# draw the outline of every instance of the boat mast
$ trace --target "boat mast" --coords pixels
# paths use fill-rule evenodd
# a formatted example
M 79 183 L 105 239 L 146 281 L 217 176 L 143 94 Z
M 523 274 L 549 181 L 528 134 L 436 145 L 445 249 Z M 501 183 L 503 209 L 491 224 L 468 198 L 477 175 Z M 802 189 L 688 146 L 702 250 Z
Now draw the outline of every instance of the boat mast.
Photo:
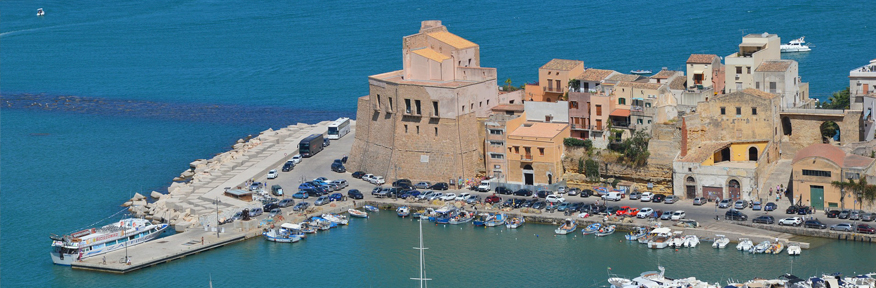
M 414 247 L 413 249 L 419 250 L 419 255 L 420 259 L 419 261 L 420 269 L 420 273 L 418 278 L 411 278 L 412 280 L 416 280 L 420 281 L 420 287 L 423 288 L 427 287 L 426 281 L 433 280 L 429 278 L 425 278 L 425 274 L 424 267 L 425 263 L 424 256 L 424 250 L 429 249 L 424 247 L 422 229 L 422 219 L 420 219 L 419 224 L 419 247 Z

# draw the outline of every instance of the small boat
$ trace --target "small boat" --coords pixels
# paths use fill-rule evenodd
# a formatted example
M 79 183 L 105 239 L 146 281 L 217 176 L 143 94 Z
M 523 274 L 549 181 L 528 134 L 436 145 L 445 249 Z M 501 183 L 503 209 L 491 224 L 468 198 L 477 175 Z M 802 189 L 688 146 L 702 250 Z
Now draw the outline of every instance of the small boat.
M 636 241 L 640 238 L 643 238 L 647 236 L 647 229 L 644 227 L 636 227 L 635 230 L 626 235 L 624 235 L 626 240 L 631 241 Z
M 801 251 L 801 247 L 797 244 L 789 244 L 787 248 L 787 253 L 792 256 L 799 255 L 800 255 Z
M 631 70 L 630 73 L 636 75 L 647 75 L 652 74 L 652 71 L 650 70 Z
M 785 245 L 780 242 L 776 242 L 771 244 L 767 251 L 767 253 L 776 254 L 780 254 L 783 250 Z
M 684 242 L 684 238 L 681 234 L 684 232 L 682 231 L 674 231 L 675 235 L 671 238 L 670 246 L 677 248 L 678 248 L 682 247 Z
M 454 225 L 461 224 L 473 221 L 475 215 L 474 212 L 472 212 L 460 211 L 448 220 L 448 223 Z
M 44 10 L 42 9 L 44 8 L 38 8 L 37 14 L 35 15 L 40 16 L 44 16 L 45 14 Z
M 312 234 L 316 233 L 317 229 L 308 222 L 302 222 L 298 224 L 301 228 L 301 231 L 304 233 L 308 234 Z
M 515 217 L 508 219 L 505 224 L 507 228 L 511 229 L 515 229 L 521 226 L 525 223 L 525 219 L 522 217 Z
M 582 230 L 583 235 L 586 235 L 595 233 L 600 229 L 602 228 L 602 224 L 600 223 L 594 223 L 589 225 L 583 229 Z
M 262 233 L 263 237 L 267 240 L 272 242 L 283 243 L 292 243 L 300 241 L 301 238 L 290 234 L 280 229 L 272 229 Z
M 493 227 L 503 225 L 506 221 L 508 216 L 504 213 L 499 213 L 494 215 L 493 216 L 492 218 L 487 220 L 484 225 L 487 227 Z
M 494 215 L 490 213 L 480 213 L 472 222 L 474 226 L 485 226 L 486 222 L 491 219 L 494 218 Z
M 306 235 L 301 224 L 285 223 L 284 223 L 280 225 L 281 231 L 285 231 L 285 232 L 290 234 L 293 237 L 298 237 L 300 241 L 302 239 L 306 239 Z
M 681 287 L 704 288 L 720 288 L 721 286 L 716 283 L 712 284 L 699 280 L 694 277 L 678 278 L 670 278 L 664 277 L 665 270 L 663 266 L 658 266 L 659 272 L 655 271 L 651 271 L 642 273 L 637 277 L 630 279 L 619 277 L 615 275 L 609 274 L 609 276 L 615 276 L 607 279 L 611 288 L 639 288 L 643 287 L 656 288 Z M 752 286 L 753 287 L 769 287 L 764 285 L 758 286 Z M 735 286 L 727 286 L 730 287 L 737 287 Z
M 683 247 L 695 248 L 700 242 L 697 236 L 695 235 L 686 235 L 684 238 Z
M 349 212 L 350 216 L 360 218 L 368 218 L 368 216 L 367 212 L 362 211 L 354 209 L 348 209 L 348 214 Z
M 424 212 L 420 215 L 420 219 L 425 220 L 431 221 L 435 221 L 435 218 L 436 214 L 434 209 L 432 208 L 426 208 Z
M 714 248 L 722 249 L 725 248 L 728 243 L 729 243 L 729 239 L 724 235 L 716 235 L 717 239 L 715 241 L 712 245 L 713 249 Z
M 330 213 L 325 213 L 327 214 L 322 214 L 322 218 L 332 222 L 333 223 L 341 225 L 348 225 L 349 221 L 346 216 Z
M 763 241 L 752 248 L 753 253 L 761 254 L 766 252 L 770 247 L 771 245 L 770 241 Z
M 575 231 L 577 226 L 576 222 L 571 219 L 567 218 L 564 221 L 563 225 L 562 225 L 555 230 L 555 233 L 561 235 L 565 235 L 569 233 L 571 233 Z
M 737 250 L 746 252 L 751 250 L 753 246 L 753 241 L 748 238 L 740 238 L 738 243 L 736 247 Z
M 314 216 L 310 218 L 309 225 L 316 228 L 317 229 L 323 231 L 329 230 L 337 226 L 337 224 L 328 220 L 322 218 L 317 216 Z
M 804 41 L 805 36 L 789 41 L 789 44 L 784 44 L 780 45 L 781 53 L 804 52 L 808 52 L 812 49 L 806 44 L 805 39 Z
M 410 208 L 406 206 L 402 206 L 396 209 L 396 211 L 398 216 L 404 218 L 410 215 Z
M 616 229 L 616 226 L 614 225 L 610 225 L 606 227 L 604 227 L 596 232 L 595 235 L 598 237 L 602 237 L 610 235 L 614 233 Z
M 648 234 L 650 239 L 648 243 L 648 248 L 655 249 L 662 249 L 668 247 L 672 241 L 672 233 L 670 229 L 665 227 L 660 227 L 662 228 L 657 228 L 653 230 Z
M 377 207 L 369 205 L 366 205 L 362 207 L 369 212 L 379 212 L 379 209 Z

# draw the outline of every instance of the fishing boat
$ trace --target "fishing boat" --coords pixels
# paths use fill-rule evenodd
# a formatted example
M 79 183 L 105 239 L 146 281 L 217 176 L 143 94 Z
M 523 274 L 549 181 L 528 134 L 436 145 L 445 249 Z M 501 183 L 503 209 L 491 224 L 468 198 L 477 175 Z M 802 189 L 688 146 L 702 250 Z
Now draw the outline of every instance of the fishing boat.
M 598 237 L 602 237 L 610 235 L 614 233 L 616 229 L 616 226 L 614 225 L 609 225 L 605 227 L 604 227 L 596 232 L 595 235 Z
M 460 211 L 458 213 L 454 213 L 456 214 L 448 220 L 448 223 L 454 225 L 466 223 L 473 221 L 475 215 L 474 212 Z
M 600 223 L 593 223 L 582 229 L 582 231 L 583 235 L 587 235 L 595 233 L 600 229 L 602 228 L 602 224 Z
M 771 245 L 770 241 L 763 241 L 752 248 L 753 253 L 761 254 L 766 252 L 770 247 Z
M 515 229 L 521 226 L 525 223 L 525 219 L 522 217 L 515 217 L 508 219 L 505 224 L 507 228 L 511 229 Z
M 631 241 L 636 241 L 640 238 L 643 238 L 647 236 L 647 228 L 643 227 L 636 227 L 635 230 L 626 235 L 624 235 L 626 240 Z
M 396 209 L 396 211 L 398 216 L 404 218 L 410 215 L 410 208 L 406 206 L 402 206 Z
M 337 226 L 337 224 L 321 217 L 315 216 L 314 216 L 310 218 L 309 225 L 316 228 L 317 230 L 326 231 Z
M 636 75 L 648 75 L 652 74 L 652 71 L 650 70 L 643 70 L 639 69 L 641 70 L 631 70 L 630 73 Z
M 368 216 L 367 212 L 362 211 L 354 209 L 348 209 L 348 213 L 349 213 L 351 217 L 363 218 L 367 218 Z
M 608 282 L 610 283 L 612 288 L 641 288 L 645 287 L 650 288 L 663 288 L 678 287 L 701 288 L 721 288 L 717 283 L 711 284 L 698 280 L 693 277 L 675 279 L 663 277 L 665 270 L 662 266 L 658 266 L 659 272 L 651 271 L 642 273 L 637 277 L 632 279 L 628 279 L 616 276 L 608 278 Z
M 569 218 L 566 218 L 564 221 L 563 225 L 562 225 L 555 230 L 555 233 L 559 235 L 565 235 L 569 233 L 571 233 L 575 231 L 577 226 L 576 222 Z
M 746 252 L 751 250 L 753 246 L 753 241 L 748 238 L 739 238 L 739 242 L 736 247 L 737 250 Z
M 789 41 L 788 44 L 784 44 L 780 45 L 781 53 L 804 52 L 808 52 L 812 49 L 806 44 L 805 40 L 805 36 Z
M 657 228 L 653 230 L 649 233 L 650 241 L 646 244 L 648 244 L 648 248 L 653 249 L 661 249 L 665 248 L 669 246 L 672 239 L 672 232 L 670 228 L 662 227 L 661 228 Z
M 684 238 L 683 247 L 694 248 L 700 243 L 699 238 L 695 235 L 685 235 Z
M 109 252 L 130 246 L 141 244 L 155 239 L 159 236 L 170 226 L 166 223 L 152 224 L 148 219 L 128 218 L 97 228 L 91 228 L 72 233 L 68 235 L 60 236 L 53 234 L 49 236 L 52 240 L 52 250 L 50 254 L 54 264 L 63 265 L 71 265 L 73 261 L 80 260 Z
M 714 248 L 722 249 L 726 247 L 729 242 L 729 239 L 724 235 L 716 235 L 716 239 L 712 245 L 713 249 Z
M 371 212 L 379 212 L 379 209 L 377 207 L 369 205 L 364 205 L 363 207 L 366 211 Z
M 801 251 L 801 247 L 797 244 L 789 244 L 787 248 L 787 254 L 793 256 L 800 255 Z
M 488 227 L 492 227 L 499 226 L 503 225 L 506 221 L 508 216 L 504 213 L 497 213 L 490 219 L 489 219 L 485 222 L 485 226 Z
M 432 208 L 426 208 L 424 212 L 420 215 L 420 219 L 431 221 L 435 221 L 435 218 L 436 214 L 434 209 Z
M 35 15 L 40 16 L 44 16 L 45 14 L 44 10 L 42 9 L 44 8 L 38 8 L 37 14 Z
M 678 248 L 682 247 L 684 242 L 684 238 L 681 234 L 684 232 L 682 231 L 675 231 L 674 234 L 675 234 L 672 238 L 670 244 L 671 247 L 675 247 Z
M 495 216 L 491 213 L 480 213 L 471 223 L 475 226 L 485 226 L 485 225 L 488 220 L 493 218 Z
M 308 222 L 302 222 L 298 224 L 302 232 L 308 234 L 312 234 L 316 233 L 317 229 Z
M 327 214 L 322 214 L 322 218 L 332 222 L 333 223 L 341 225 L 348 225 L 349 221 L 346 216 L 332 213 L 325 213 Z
M 301 238 L 297 236 L 294 236 L 284 230 L 278 229 L 271 229 L 262 233 L 263 237 L 267 240 L 271 242 L 284 243 L 292 243 L 300 241 Z

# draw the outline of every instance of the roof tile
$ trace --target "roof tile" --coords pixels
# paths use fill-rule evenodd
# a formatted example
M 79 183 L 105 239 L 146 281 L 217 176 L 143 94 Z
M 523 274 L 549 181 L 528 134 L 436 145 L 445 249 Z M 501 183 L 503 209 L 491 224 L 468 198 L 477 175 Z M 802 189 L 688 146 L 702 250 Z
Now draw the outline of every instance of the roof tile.
M 755 72 L 783 72 L 787 71 L 792 64 L 792 60 L 772 60 L 768 61 L 764 61 L 756 68 Z
M 437 32 L 428 33 L 427 35 L 441 42 L 445 43 L 454 47 L 458 49 L 463 49 L 478 46 L 474 43 L 456 35 L 446 31 L 439 31 Z
M 553 59 L 541 67 L 540 69 L 547 69 L 554 70 L 567 71 L 572 69 L 579 65 L 583 65 L 583 61 L 577 60 Z
M 709 64 L 713 63 L 714 59 L 719 57 L 717 55 L 713 54 L 691 54 L 686 63 L 689 64 Z
M 593 69 L 586 69 L 581 75 L 576 78 L 585 81 L 596 82 L 605 80 L 610 74 L 617 72 L 613 70 Z

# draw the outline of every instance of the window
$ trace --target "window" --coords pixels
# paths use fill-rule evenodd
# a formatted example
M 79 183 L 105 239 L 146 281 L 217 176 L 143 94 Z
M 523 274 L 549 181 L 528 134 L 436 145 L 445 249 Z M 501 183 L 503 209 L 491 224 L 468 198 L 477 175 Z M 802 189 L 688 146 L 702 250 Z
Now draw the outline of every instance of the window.
M 860 174 L 859 173 L 847 172 L 845 174 L 845 178 L 848 179 L 854 179 L 856 180 L 860 178 Z
M 570 101 L 569 104 L 569 108 L 572 109 L 577 109 L 578 107 L 578 102 L 576 101 Z
M 737 66 L 736 69 L 736 74 L 742 74 L 742 68 L 741 66 Z
M 831 172 L 829 171 L 813 170 L 809 170 L 803 169 L 802 172 L 803 175 L 806 176 L 829 177 L 831 177 Z
M 475 104 L 471 103 L 470 106 L 470 111 L 471 111 L 475 110 L 473 108 L 475 107 L 473 105 Z
M 412 111 L 411 106 L 411 100 L 409 99 L 404 99 L 405 105 L 405 113 L 407 114 L 411 114 Z
M 433 110 L 432 112 L 432 116 L 437 117 L 439 116 L 438 107 L 438 101 L 432 101 L 432 106 Z
M 380 94 L 377 94 L 377 107 L 380 108 L 381 97 Z
M 596 105 L 596 114 L 597 116 L 601 116 L 602 114 L 602 106 L 600 105 Z
M 406 124 L 404 124 L 404 127 L 405 133 L 408 133 L 408 125 Z
M 626 103 L 625 98 L 619 98 L 618 100 L 618 104 L 621 105 L 625 105 Z
M 650 124 L 652 123 L 652 120 L 648 120 L 647 123 Z
M 553 91 L 553 83 L 552 79 L 548 79 L 547 78 L 548 86 L 547 90 L 549 91 Z
M 494 169 L 501 169 L 501 166 L 499 165 L 494 165 Z
M 746 75 L 747 74 L 751 74 L 751 67 L 746 67 L 747 71 Z
M 462 105 L 461 108 L 462 112 L 466 111 L 465 110 L 465 105 Z
M 515 146 L 514 148 L 514 152 L 518 154 L 519 154 L 519 146 Z
M 651 103 L 650 102 L 646 102 L 645 105 L 646 108 L 650 108 L 651 107 Z
M 538 148 L 539 152 L 540 157 L 541 156 L 544 156 L 544 148 L 540 148 L 542 147 Z
M 639 125 L 643 124 L 643 119 L 637 119 L 637 124 L 641 124 Z
M 742 82 L 736 82 L 736 91 L 739 91 L 743 90 Z
M 416 133 L 419 134 L 420 134 L 420 128 L 417 124 L 416 129 Z
M 772 93 L 776 93 L 776 82 L 770 82 L 769 85 L 769 92 Z
M 483 105 L 483 103 L 481 100 L 479 103 L 479 107 L 480 109 Z
M 416 115 L 421 115 L 421 101 L 419 100 L 415 100 L 415 111 Z
M 500 129 L 490 129 L 490 134 L 495 135 L 502 135 L 503 133 L 504 132 Z
M 756 107 L 752 107 L 751 110 L 751 114 L 753 115 L 757 115 L 757 109 Z
M 759 90 L 760 88 L 760 82 L 759 81 L 754 84 L 756 84 L 755 88 Z
M 736 107 L 736 115 L 739 116 L 741 115 L 741 107 Z
M 555 80 L 556 83 L 556 87 L 557 91 L 561 91 L 562 89 L 561 85 L 561 81 L 559 80 Z
M 437 138 L 438 135 L 438 128 L 436 127 L 434 127 L 434 133 Z
M 488 100 L 490 99 L 486 100 L 486 103 L 489 107 L 489 104 L 490 100 Z
M 392 97 L 388 97 L 388 112 L 392 112 L 393 111 L 392 107 L 393 109 L 393 104 Z
M 505 143 L 502 141 L 491 141 L 493 140 L 489 141 L 490 145 L 502 146 Z
M 490 153 L 490 157 L 493 159 L 503 159 L 504 157 L 504 155 L 502 154 L 494 153 Z
M 720 113 L 721 115 L 725 115 L 726 114 L 726 110 L 725 107 L 720 107 Z

